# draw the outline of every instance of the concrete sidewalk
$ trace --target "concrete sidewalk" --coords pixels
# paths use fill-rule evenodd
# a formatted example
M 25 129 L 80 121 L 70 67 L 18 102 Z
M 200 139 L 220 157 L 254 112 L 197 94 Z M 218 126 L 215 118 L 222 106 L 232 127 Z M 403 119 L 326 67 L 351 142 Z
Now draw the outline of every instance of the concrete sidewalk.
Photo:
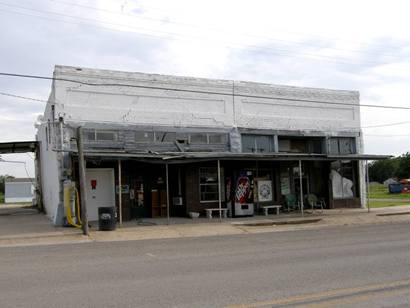
M 410 222 L 410 206 L 397 206 L 393 207 L 372 209 L 370 213 L 363 209 L 349 209 L 327 210 L 320 214 L 305 214 L 302 218 L 301 214 L 287 214 L 264 216 L 259 216 L 243 219 L 226 219 L 221 222 L 217 219 L 209 220 L 204 218 L 195 220 L 183 219 L 170 220 L 171 224 L 165 224 L 167 219 L 155 220 L 161 224 L 140 226 L 134 222 L 128 222 L 114 231 L 96 231 L 95 227 L 91 228 L 90 237 L 83 236 L 80 229 L 72 228 L 59 228 L 53 227 L 46 217 L 32 209 L 24 208 L 6 215 L 3 209 L 0 209 L 0 247 L 15 246 L 62 244 L 68 243 L 91 242 L 124 241 L 192 237 L 215 236 L 272 232 L 279 232 L 295 230 L 324 229 L 334 226 L 342 226 L 406 222 Z

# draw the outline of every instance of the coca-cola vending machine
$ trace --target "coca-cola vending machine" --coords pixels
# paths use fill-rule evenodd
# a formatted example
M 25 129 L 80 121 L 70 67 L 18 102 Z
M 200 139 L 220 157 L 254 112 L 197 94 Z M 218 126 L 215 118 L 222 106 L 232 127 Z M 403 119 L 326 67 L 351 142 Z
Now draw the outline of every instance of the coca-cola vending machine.
M 232 217 L 245 216 L 254 216 L 254 181 L 252 171 L 245 170 L 238 172 L 234 178 L 234 189 L 233 191 L 234 195 L 232 199 L 233 203 Z

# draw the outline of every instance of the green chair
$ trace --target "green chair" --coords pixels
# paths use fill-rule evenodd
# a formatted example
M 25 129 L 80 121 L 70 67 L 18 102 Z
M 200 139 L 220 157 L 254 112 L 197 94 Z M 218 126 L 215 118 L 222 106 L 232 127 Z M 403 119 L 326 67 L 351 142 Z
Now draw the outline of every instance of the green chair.
M 295 210 L 300 209 L 300 205 L 299 202 L 294 194 L 288 194 L 286 195 L 285 196 L 285 203 L 287 211 L 290 212 L 291 210 Z

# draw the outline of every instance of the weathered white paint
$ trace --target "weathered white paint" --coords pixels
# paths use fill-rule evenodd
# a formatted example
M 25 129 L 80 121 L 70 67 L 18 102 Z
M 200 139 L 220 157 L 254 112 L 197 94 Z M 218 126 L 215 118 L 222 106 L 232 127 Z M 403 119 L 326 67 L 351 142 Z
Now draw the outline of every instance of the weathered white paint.
M 359 94 L 355 91 L 333 90 L 272 85 L 259 83 L 171 76 L 78 68 L 63 66 L 56 66 L 54 76 L 58 78 L 62 78 L 100 84 L 111 84 L 105 86 L 97 86 L 81 85 L 64 81 L 54 81 L 51 98 L 55 98 L 56 117 L 63 116 L 66 121 L 103 122 L 146 125 L 155 125 L 193 127 L 238 127 L 256 129 L 298 130 L 339 131 L 359 131 L 360 124 L 359 109 Z M 126 84 L 137 87 L 113 86 L 112 84 Z M 348 103 L 354 106 L 337 105 L 337 103 Z M 184 92 L 174 91 L 172 89 L 184 90 Z
M 43 198 L 43 203 L 46 214 L 56 225 L 62 225 L 62 217 L 64 213 L 63 209 L 62 198 L 60 197 L 61 183 L 60 175 L 61 171 L 59 164 L 59 153 L 53 151 L 55 144 L 53 136 L 50 143 L 45 132 L 51 127 L 51 136 L 55 135 L 55 131 L 51 125 L 50 126 L 46 123 L 41 124 L 38 128 L 36 137 L 40 144 L 40 151 L 41 169 L 42 179 L 41 183 Z

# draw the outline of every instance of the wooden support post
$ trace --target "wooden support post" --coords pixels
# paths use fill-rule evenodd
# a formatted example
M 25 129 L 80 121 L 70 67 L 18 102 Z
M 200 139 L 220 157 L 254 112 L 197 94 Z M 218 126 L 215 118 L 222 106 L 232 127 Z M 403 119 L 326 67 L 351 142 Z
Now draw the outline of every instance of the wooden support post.
M 220 160 L 217 160 L 217 164 L 218 180 L 218 195 L 219 213 L 219 217 L 221 223 L 222 221 L 222 212 L 221 189 L 221 179 L 220 164 Z
M 303 193 L 303 189 L 302 172 L 302 163 L 300 159 L 299 162 L 299 172 L 300 188 L 300 202 L 301 212 L 303 216 L 304 214 L 304 210 Z
M 169 178 L 168 163 L 165 164 L 166 170 L 166 189 L 167 207 L 167 223 L 169 226 L 170 222 L 169 207 L 170 203 L 169 196 Z
M 118 196 L 119 214 L 119 225 L 121 228 L 122 224 L 122 171 L 121 160 L 118 160 Z
M 87 202 L 86 179 L 86 163 L 84 157 L 83 149 L 82 132 L 82 127 L 77 127 L 77 146 L 78 150 L 79 170 L 80 189 L 81 199 L 81 212 L 82 230 L 84 235 L 89 235 L 88 221 L 87 210 Z

